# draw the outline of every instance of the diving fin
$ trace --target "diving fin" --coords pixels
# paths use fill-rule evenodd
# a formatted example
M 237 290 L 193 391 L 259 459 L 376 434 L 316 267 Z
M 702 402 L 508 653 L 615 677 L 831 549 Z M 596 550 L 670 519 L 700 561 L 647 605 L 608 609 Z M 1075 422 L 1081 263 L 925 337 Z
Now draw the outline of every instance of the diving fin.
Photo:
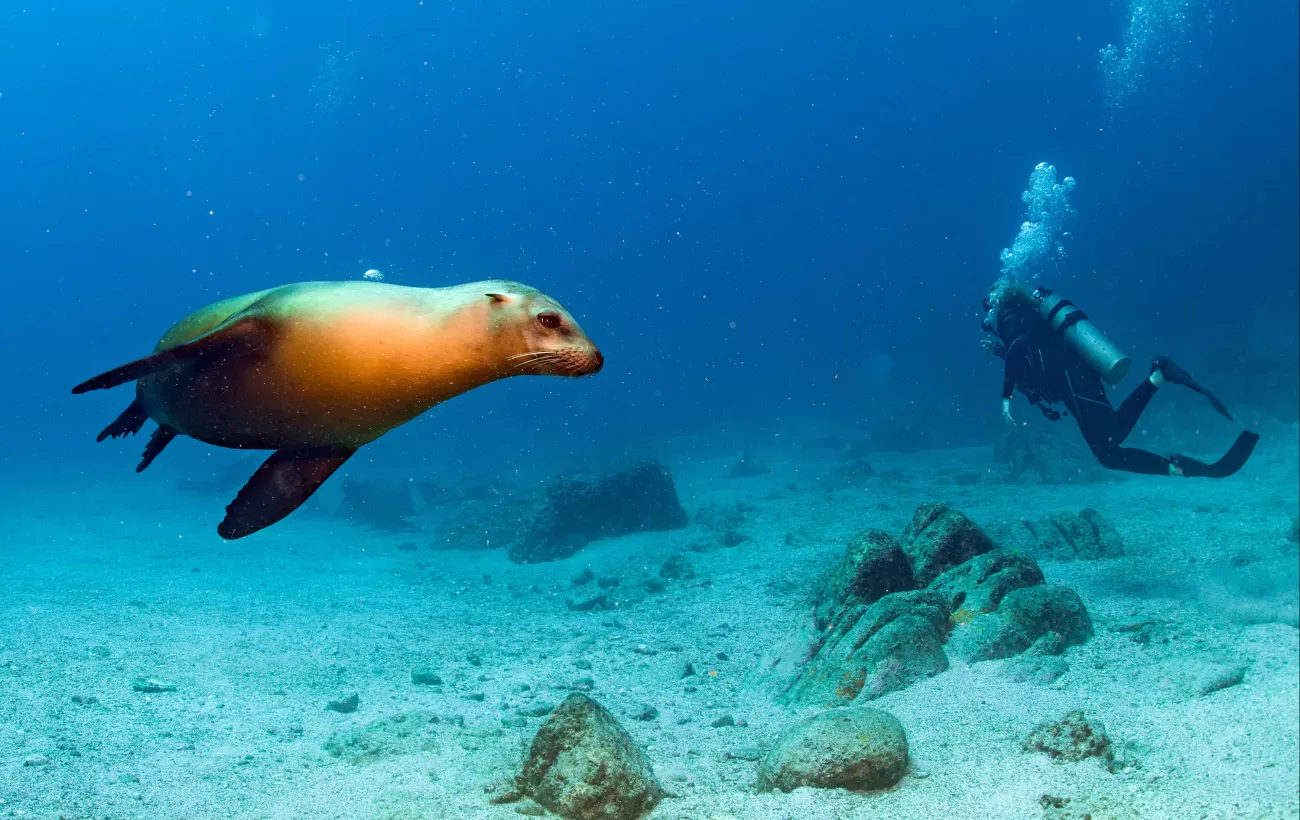
M 1231 421 L 1236 421 L 1221 400 L 1210 391 L 1196 381 L 1187 371 L 1167 357 L 1159 356 L 1153 361 L 1152 371 L 1158 370 L 1168 382 L 1185 386 L 1205 396 L 1216 411 Z
M 277 450 L 255 472 L 226 509 L 226 516 L 216 529 L 223 539 L 231 540 L 247 536 L 281 520 L 300 506 L 354 453 L 356 449 L 340 446 L 322 446 L 295 450 L 287 449 Z
M 1225 478 L 1231 476 L 1242 468 L 1251 455 L 1260 438 L 1258 434 L 1248 431 L 1243 431 L 1226 454 L 1213 464 L 1207 464 L 1191 457 L 1178 454 L 1173 455 L 1170 460 L 1183 476 L 1190 477 Z

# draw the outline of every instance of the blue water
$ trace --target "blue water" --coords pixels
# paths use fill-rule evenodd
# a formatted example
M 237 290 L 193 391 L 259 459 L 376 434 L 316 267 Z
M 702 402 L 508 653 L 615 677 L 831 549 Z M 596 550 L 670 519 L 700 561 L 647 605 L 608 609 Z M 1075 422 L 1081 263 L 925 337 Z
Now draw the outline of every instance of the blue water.
M 176 319 L 217 299 L 300 280 L 356 280 L 373 268 L 394 284 L 436 287 L 489 278 L 517 279 L 548 292 L 575 314 L 605 356 L 604 372 L 582 382 L 516 378 L 461 396 L 370 446 L 348 469 L 369 476 L 542 475 L 657 456 L 681 466 L 694 447 L 718 456 L 757 449 L 780 461 L 783 444 L 831 430 L 887 453 L 989 445 L 1000 435 L 1001 363 L 980 349 L 981 302 L 1026 214 L 1021 194 L 1039 161 L 1077 179 L 1065 256 L 1042 280 L 1075 301 L 1136 361 L 1129 390 L 1154 354 L 1171 354 L 1253 423 L 1285 431 L 1300 418 L 1297 384 L 1300 247 L 1300 71 L 1295 3 L 1193 0 L 1150 7 L 1180 18 L 1131 27 L 1128 3 L 651 3 L 250 2 L 153 4 L 110 0 L 96 3 L 6 4 L 0 11 L 0 250 L 5 280 L 0 356 L 5 363 L 5 422 L 0 428 L 0 488 L 43 493 L 68 521 L 88 513 L 80 489 L 117 487 L 128 500 L 139 439 L 95 445 L 94 436 L 130 400 L 127 388 L 72 397 L 75 383 L 144 354 Z M 181 439 L 154 464 L 149 503 L 166 506 L 172 483 L 234 459 Z M 1216 457 L 1232 439 L 1197 410 L 1165 417 L 1167 438 Z M 1106 70 L 1099 49 L 1144 38 L 1137 63 Z M 213 497 L 193 513 L 210 536 L 225 501 Z

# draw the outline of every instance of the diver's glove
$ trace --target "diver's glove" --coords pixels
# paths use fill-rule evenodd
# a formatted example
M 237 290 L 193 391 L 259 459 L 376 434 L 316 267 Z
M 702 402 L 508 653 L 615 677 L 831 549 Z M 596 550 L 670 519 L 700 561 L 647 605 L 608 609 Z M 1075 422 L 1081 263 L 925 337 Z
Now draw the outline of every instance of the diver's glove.
M 1002 401 L 1002 415 L 1005 422 L 1010 426 L 1015 427 L 1017 424 L 1012 415 L 1010 410 L 1011 400 L 1005 397 Z

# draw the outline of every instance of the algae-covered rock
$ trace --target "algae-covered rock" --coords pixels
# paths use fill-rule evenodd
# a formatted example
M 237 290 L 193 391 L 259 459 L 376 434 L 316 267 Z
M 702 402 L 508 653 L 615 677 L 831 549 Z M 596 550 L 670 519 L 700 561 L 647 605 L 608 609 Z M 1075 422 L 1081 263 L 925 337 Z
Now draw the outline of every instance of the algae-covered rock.
M 909 590 L 914 587 L 911 566 L 897 541 L 890 535 L 879 530 L 865 530 L 852 540 L 841 558 L 822 580 L 816 595 L 814 608 L 818 623 L 825 625 L 844 607 L 859 604 L 871 604 L 886 594 Z
M 1078 710 L 1068 713 L 1061 719 L 1042 723 L 1033 730 L 1022 746 L 1026 752 L 1041 752 L 1058 761 L 1075 762 L 1091 757 L 1098 757 L 1108 768 L 1114 763 L 1110 740 L 1106 733 L 1104 723 L 1087 719 L 1083 712 Z
M 332 756 L 352 764 L 363 764 L 394 756 L 432 750 L 437 742 L 436 730 L 440 720 L 435 714 L 425 711 L 411 711 L 373 722 L 365 726 L 335 731 L 322 747 Z
M 1024 520 L 1019 523 L 1030 534 L 1036 552 L 1060 561 L 1075 560 L 1093 560 L 1124 556 L 1123 541 L 1116 528 L 1096 510 L 1087 508 L 1076 514 L 1064 512 L 1055 514 L 1039 520 Z
M 991 551 L 995 547 L 982 529 L 963 514 L 942 503 L 930 502 L 919 505 L 901 540 L 901 545 L 911 564 L 915 582 L 918 587 L 926 586 L 942 573 L 976 556 Z
M 900 780 L 908 766 L 908 747 L 905 732 L 895 717 L 884 711 L 861 707 L 831 710 L 795 726 L 782 735 L 761 762 L 758 771 L 757 787 L 761 791 L 781 790 L 787 792 L 800 787 L 842 788 L 854 791 L 867 791 L 888 788 Z
M 956 622 L 967 621 L 978 615 L 996 610 L 1006 595 L 1015 589 L 1042 584 L 1045 579 L 1036 562 L 1026 553 L 1009 549 L 997 549 L 977 556 L 947 571 L 935 579 L 928 587 L 944 598 Z
M 546 719 L 535 736 L 518 779 L 521 790 L 542 806 L 570 820 L 635 820 L 652 809 L 665 795 L 645 754 L 609 712 L 589 697 L 573 692 Z
M 1005 597 L 997 612 L 1029 635 L 1031 644 L 1049 633 L 1055 633 L 1061 636 L 1060 649 L 1084 643 L 1093 633 L 1092 621 L 1083 602 L 1073 589 L 1062 585 L 1050 584 L 1014 590 Z
M 845 611 L 830 625 L 820 650 L 806 664 L 783 698 L 786 703 L 812 704 L 830 707 L 846 705 L 858 698 L 871 699 L 902 688 L 947 669 L 948 660 L 941 646 L 948 619 L 948 611 L 941 598 L 926 590 L 887 595 L 868 607 L 855 607 Z

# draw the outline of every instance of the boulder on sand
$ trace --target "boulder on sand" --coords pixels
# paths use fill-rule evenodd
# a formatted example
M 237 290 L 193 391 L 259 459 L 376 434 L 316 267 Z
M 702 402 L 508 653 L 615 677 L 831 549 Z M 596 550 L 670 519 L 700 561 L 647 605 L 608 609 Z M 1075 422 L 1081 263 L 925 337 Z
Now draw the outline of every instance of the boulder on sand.
M 535 736 L 518 779 L 519 789 L 543 807 L 570 820 L 635 820 L 653 809 L 665 794 L 645 754 L 609 712 L 588 696 L 574 691 L 546 719 Z
M 889 788 L 901 779 L 908 766 L 908 747 L 905 732 L 894 716 L 881 710 L 860 707 L 830 710 L 795 726 L 782 735 L 761 762 L 758 771 L 757 787 L 759 791 L 781 790 L 787 792 L 800 787 L 841 788 L 853 791 L 867 791 Z

